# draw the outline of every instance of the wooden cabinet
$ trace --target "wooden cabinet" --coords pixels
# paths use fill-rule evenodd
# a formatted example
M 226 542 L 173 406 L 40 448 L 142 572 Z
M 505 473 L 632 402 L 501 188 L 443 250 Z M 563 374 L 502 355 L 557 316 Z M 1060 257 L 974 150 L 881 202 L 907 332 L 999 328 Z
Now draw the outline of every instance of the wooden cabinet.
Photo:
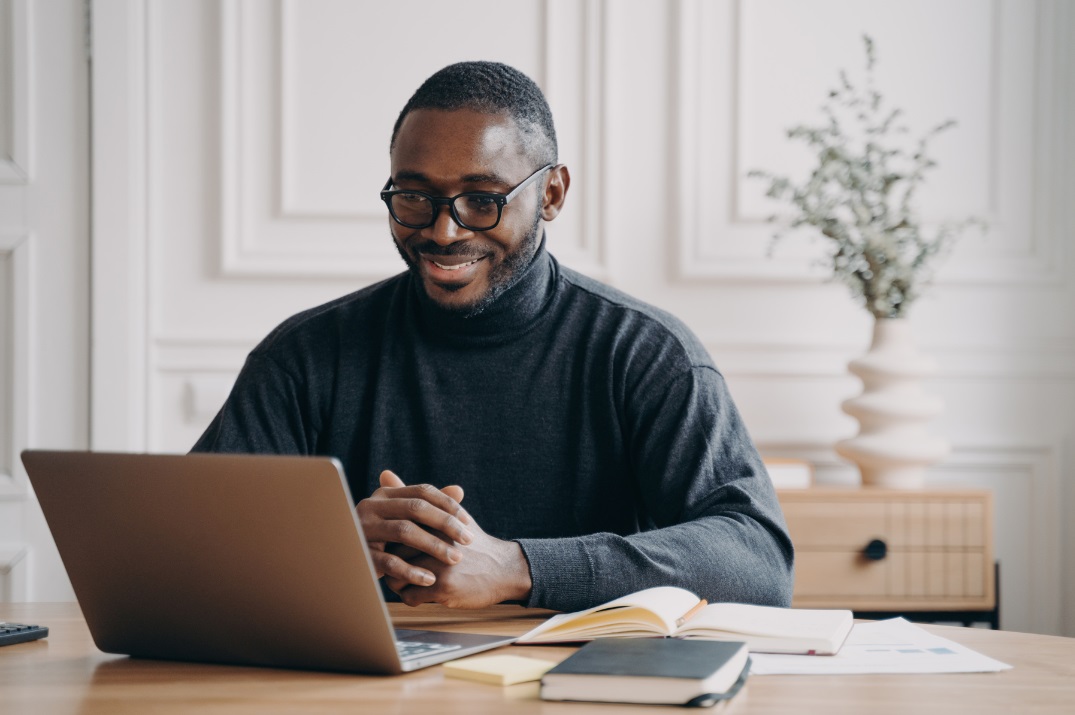
M 844 607 L 857 611 L 991 611 L 996 606 L 993 560 L 992 492 L 981 490 L 902 490 L 816 487 L 802 490 L 780 490 L 778 494 L 796 550 L 794 607 Z

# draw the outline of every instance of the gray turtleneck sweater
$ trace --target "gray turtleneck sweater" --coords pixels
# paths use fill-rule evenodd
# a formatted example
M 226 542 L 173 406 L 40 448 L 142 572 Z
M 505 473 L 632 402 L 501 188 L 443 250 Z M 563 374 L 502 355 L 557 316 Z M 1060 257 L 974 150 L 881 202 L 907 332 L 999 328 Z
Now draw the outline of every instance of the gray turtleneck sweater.
M 636 590 L 661 585 L 681 586 L 712 602 L 727 601 L 787 605 L 791 597 L 793 550 L 773 488 L 721 376 L 697 338 L 676 318 L 559 265 L 542 247 L 519 281 L 481 314 L 467 319 L 438 309 L 407 272 L 286 320 L 251 352 L 229 398 L 193 450 L 202 451 L 332 455 L 343 463 L 353 497 L 360 501 L 377 489 L 379 472 L 390 468 L 406 482 L 463 486 L 467 510 L 490 535 L 519 542 L 528 560 L 534 588 L 528 606 L 577 611 Z

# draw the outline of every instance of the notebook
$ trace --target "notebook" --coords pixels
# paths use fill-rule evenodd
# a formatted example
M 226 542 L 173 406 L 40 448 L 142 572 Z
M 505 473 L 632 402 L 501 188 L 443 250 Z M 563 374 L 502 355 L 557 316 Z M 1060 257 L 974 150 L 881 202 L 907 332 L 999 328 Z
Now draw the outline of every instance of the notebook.
M 517 644 L 564 643 L 611 637 L 665 637 L 738 641 L 746 642 L 751 652 L 790 653 L 809 655 L 831 655 L 839 650 L 853 625 L 852 611 L 844 609 L 794 609 L 735 603 L 709 604 L 684 588 L 664 586 L 635 592 L 583 611 L 555 615 L 518 639 Z
M 749 672 L 748 650 L 745 643 L 726 641 L 690 641 L 674 639 L 626 638 L 592 641 L 547 672 L 542 679 L 540 698 L 547 700 L 562 700 L 706 706 L 729 700 L 740 690 Z
M 27 450 L 22 458 L 97 648 L 102 651 L 148 658 L 350 672 L 401 673 L 511 643 L 511 637 L 393 629 L 340 463 L 332 458 L 209 454 L 171 455 L 121 454 Z

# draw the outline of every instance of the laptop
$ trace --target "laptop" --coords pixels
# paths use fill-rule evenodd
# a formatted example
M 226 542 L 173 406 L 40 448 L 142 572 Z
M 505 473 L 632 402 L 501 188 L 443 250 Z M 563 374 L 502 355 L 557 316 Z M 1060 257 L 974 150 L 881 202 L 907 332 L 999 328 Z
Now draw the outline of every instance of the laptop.
M 511 643 L 515 637 L 395 629 L 389 616 L 341 465 L 333 458 L 218 454 L 160 455 L 26 450 L 21 456 L 96 646 L 104 652 L 147 658 L 333 671 L 393 674 L 409 671 Z

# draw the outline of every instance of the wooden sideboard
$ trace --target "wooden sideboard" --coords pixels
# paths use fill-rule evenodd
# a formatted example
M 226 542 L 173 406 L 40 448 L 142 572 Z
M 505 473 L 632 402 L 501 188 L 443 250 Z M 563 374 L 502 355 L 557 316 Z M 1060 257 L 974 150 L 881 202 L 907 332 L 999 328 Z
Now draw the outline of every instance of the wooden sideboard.
M 815 487 L 798 490 L 780 490 L 778 494 L 796 550 L 796 567 L 793 606 L 821 608 L 848 608 L 858 613 L 930 613 L 929 620 L 939 620 L 945 614 L 952 614 L 951 620 L 988 620 L 996 627 L 997 594 L 994 568 L 992 492 L 984 490 L 908 490 Z

